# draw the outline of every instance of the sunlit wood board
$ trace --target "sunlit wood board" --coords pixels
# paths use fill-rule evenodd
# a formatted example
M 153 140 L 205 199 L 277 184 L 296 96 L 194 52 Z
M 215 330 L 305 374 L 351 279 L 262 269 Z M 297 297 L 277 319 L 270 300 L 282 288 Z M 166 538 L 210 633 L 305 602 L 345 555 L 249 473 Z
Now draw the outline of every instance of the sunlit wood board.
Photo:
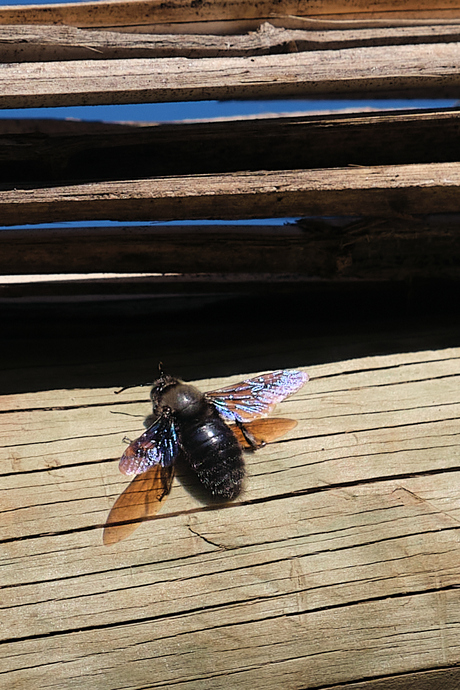
M 219 507 L 202 499 L 190 474 L 180 472 L 160 513 L 118 544 L 104 547 L 101 532 L 111 506 L 128 481 L 116 467 L 126 436 L 135 439 L 149 410 L 147 389 L 137 387 L 114 396 L 114 388 L 43 391 L 2 397 L 0 506 L 2 598 L 0 672 L 8 688 L 160 688 L 325 688 L 339 684 L 371 690 L 409 686 L 458 688 L 460 614 L 459 489 L 460 348 L 359 358 L 303 368 L 312 376 L 307 386 L 277 406 L 275 415 L 298 420 L 298 425 L 284 438 L 246 457 L 247 477 L 242 495 L 234 503 Z M 242 377 L 197 381 L 202 390 L 218 388 Z

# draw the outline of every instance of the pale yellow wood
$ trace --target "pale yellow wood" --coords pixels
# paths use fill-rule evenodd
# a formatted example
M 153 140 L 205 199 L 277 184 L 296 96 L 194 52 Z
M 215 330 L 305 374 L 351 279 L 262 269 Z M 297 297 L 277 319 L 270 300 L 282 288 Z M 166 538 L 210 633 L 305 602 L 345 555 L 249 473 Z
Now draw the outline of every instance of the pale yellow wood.
M 9 688 L 72 688 L 181 687 L 196 690 L 204 688 L 311 688 L 459 664 L 460 498 L 459 486 L 460 348 L 350 359 L 306 368 L 312 379 L 303 389 L 277 407 L 276 415 L 298 419 L 298 426 L 285 438 L 247 457 L 248 476 L 243 495 L 229 507 L 212 508 L 196 496 L 187 474 L 174 482 L 172 493 L 156 519 L 140 526 L 129 539 L 106 548 L 102 544 L 102 526 L 112 503 L 128 481 L 116 469 L 125 434 L 137 436 L 150 409 L 147 388 L 134 388 L 115 396 L 114 389 L 47 391 L 0 398 L 1 477 L 0 511 L 2 575 L 0 669 Z M 237 374 L 231 378 L 196 381 L 204 391 L 243 378 Z
M 302 98 L 349 94 L 399 95 L 424 91 L 424 96 L 457 94 L 460 80 L 459 47 L 457 43 L 393 46 L 390 52 L 385 45 L 332 51 L 318 51 L 247 57 L 195 59 L 179 58 L 138 58 L 127 60 L 85 60 L 9 65 L 0 73 L 0 108 L 111 104 L 122 103 L 247 98 Z
M 398 672 L 415 669 L 422 660 L 428 666 L 441 663 L 445 666 L 454 663 L 456 656 L 458 617 L 458 593 L 449 589 L 446 593 L 403 597 L 388 600 L 383 608 L 381 603 L 368 602 L 331 610 L 312 612 L 308 617 L 290 614 L 288 603 L 278 608 L 267 602 L 245 606 L 253 621 L 238 623 L 238 603 L 230 607 L 230 622 L 221 618 L 214 610 L 179 616 L 164 629 L 161 620 L 111 630 L 101 641 L 101 630 L 76 632 L 71 638 L 51 637 L 46 643 L 48 663 L 44 663 L 40 641 L 8 645 L 7 667 L 14 669 L 18 653 L 30 667 L 26 674 L 12 671 L 9 676 L 16 688 L 31 687 L 27 683 L 40 683 L 41 687 L 93 688 L 150 687 L 169 687 L 178 683 L 185 688 L 296 688 L 317 687 L 326 682 L 335 683 L 354 676 L 357 664 L 368 674 L 387 675 L 390 667 Z M 191 617 L 200 629 L 192 635 L 186 631 Z M 127 602 L 138 593 L 134 590 L 126 592 Z M 186 671 L 185 665 L 193 659 L 193 670 Z M 275 574 L 271 591 L 279 588 Z M 278 644 L 273 644 L 273 631 L 276 630 Z M 367 621 L 374 621 L 374 627 L 368 627 Z M 237 572 L 232 579 L 242 577 Z M 293 609 L 298 609 L 294 598 Z M 236 649 L 244 649 L 244 655 Z

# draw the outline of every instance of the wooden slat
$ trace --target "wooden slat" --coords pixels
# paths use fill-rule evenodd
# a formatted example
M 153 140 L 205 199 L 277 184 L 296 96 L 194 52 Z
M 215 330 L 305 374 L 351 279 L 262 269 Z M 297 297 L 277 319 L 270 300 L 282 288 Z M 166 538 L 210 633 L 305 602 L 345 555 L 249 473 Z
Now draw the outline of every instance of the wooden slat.
M 251 278 L 254 290 L 257 281 L 273 281 L 287 283 L 289 279 L 300 284 L 301 278 L 380 280 L 411 280 L 417 278 L 460 278 L 460 248 L 459 215 L 451 218 L 389 220 L 374 218 L 359 221 L 336 223 L 304 220 L 297 225 L 281 226 L 198 226 L 75 228 L 65 227 L 2 231 L 0 235 L 0 273 L 4 275 L 81 273 L 88 274 L 93 272 L 118 273 L 120 280 L 124 274 L 139 272 L 163 274 L 155 279 L 144 277 L 154 284 L 177 285 L 188 279 L 198 287 L 197 274 L 207 274 L 207 282 L 216 286 L 216 277 L 222 275 L 221 284 L 249 283 Z M 15 288 L 0 286 L 0 295 L 4 296 Z M 88 275 L 88 290 L 93 283 Z
M 163 299 L 175 295 L 191 296 L 206 301 L 206 297 L 245 294 L 277 294 L 296 293 L 312 289 L 312 283 L 318 283 L 317 279 L 299 274 L 264 273 L 260 274 L 237 273 L 217 274 L 213 273 L 187 274 L 128 274 L 124 273 L 103 275 L 91 273 L 85 277 L 77 274 L 41 275 L 35 280 L 33 275 L 26 274 L 23 279 L 16 280 L 6 277 L 0 278 L 0 297 L 4 303 L 11 304 L 18 300 L 48 302 L 77 299 L 110 300 L 124 299 L 155 298 Z M 380 287 L 380 281 L 363 281 L 359 284 L 371 290 Z M 355 287 L 349 280 L 339 281 L 342 291 Z
M 147 390 L 126 390 L 124 403 L 111 389 L 63 391 L 51 390 L 2 399 L 1 513 L 3 550 L 0 667 L 5 681 L 21 690 L 39 682 L 42 688 L 142 688 L 152 684 L 152 658 L 157 687 L 180 685 L 189 689 L 242 687 L 287 688 L 325 687 L 362 681 L 363 690 L 380 690 L 396 676 L 421 684 L 426 678 L 456 682 L 455 667 L 459 662 L 458 625 L 459 534 L 458 457 L 460 349 L 454 348 L 339 361 L 308 368 L 313 379 L 304 389 L 278 407 L 279 414 L 300 422 L 284 441 L 247 456 L 248 475 L 244 495 L 230 506 L 214 509 L 199 500 L 191 477 L 183 471 L 158 519 L 141 526 L 128 540 L 109 547 L 102 546 L 101 529 L 111 504 L 126 483 L 116 467 L 124 433 L 134 435 L 142 420 L 110 413 L 114 410 L 148 414 Z M 197 382 L 204 390 L 237 381 L 241 376 Z
M 247 118 L 199 123 L 106 124 L 102 123 L 52 120 L 0 120 L 0 182 L 8 188 L 29 183 L 42 186 L 53 183 L 132 178 L 199 173 L 341 167 L 353 164 L 359 166 L 460 161 L 460 144 L 458 134 L 460 110 L 452 109 L 443 111 L 370 112 L 315 115 Z
M 424 92 L 424 97 L 439 96 L 459 97 L 460 91 L 460 72 L 458 43 L 425 45 L 394 46 L 390 52 L 386 47 L 372 47 L 333 51 L 318 51 L 247 58 L 228 58 L 190 59 L 180 58 L 51 62 L 8 65 L 0 75 L 0 108 L 87 105 L 117 103 L 246 98 L 299 98 L 364 94 L 399 95 L 406 98 Z
M 426 165 L 412 165 L 305 170 L 157 178 L 119 182 L 106 182 L 58 187 L 4 191 L 0 192 L 0 213 L 4 225 L 101 219 L 143 221 L 163 221 L 185 219 L 232 219 L 329 215 L 403 216 L 407 214 L 441 213 L 455 213 L 460 211 L 460 163 L 434 163 Z
M 118 311 L 122 305 L 134 305 L 137 310 L 141 302 L 153 311 L 175 308 L 175 304 L 182 301 L 190 310 L 208 307 L 215 302 L 266 298 L 273 302 L 283 298 L 294 304 L 302 300 L 309 302 L 308 314 L 314 301 L 316 310 L 327 304 L 336 306 L 337 297 L 345 310 L 351 306 L 373 311 L 409 305 L 417 309 L 433 300 L 438 301 L 444 306 L 452 301 L 460 301 L 460 292 L 455 281 L 436 278 L 410 281 L 403 279 L 380 280 L 355 278 L 327 279 L 303 274 L 269 273 L 259 274 L 223 273 L 217 274 L 209 273 L 174 275 L 152 275 L 147 273 L 141 277 L 137 274 L 110 274 L 106 275 L 90 274 L 86 277 L 76 274 L 42 275 L 36 281 L 34 276 L 26 274 L 19 279 L 4 277 L 0 279 L 0 309 L 9 320 L 19 307 L 29 319 L 28 310 L 49 309 L 59 309 L 66 317 L 70 305 L 75 304 L 82 308 L 89 302 Z M 22 373 L 16 372 L 15 381 Z
M 248 3 L 241 0 L 216 0 L 216 2 L 192 4 L 183 0 L 175 0 L 165 3 L 160 0 L 133 0 L 121 2 L 114 0 L 107 2 L 90 2 L 55 4 L 41 6 L 9 7 L 2 8 L 0 14 L 0 24 L 64 24 L 78 26 L 102 26 L 106 27 L 164 23 L 243 19 L 279 16 L 309 17 L 315 19 L 357 16 L 375 18 L 392 14 L 397 17 L 412 18 L 419 16 L 458 16 L 460 8 L 458 0 L 438 0 L 435 9 L 431 0 L 316 0 L 305 3 L 298 0 L 260 0 L 256 3 Z
M 235 36 L 195 35 L 156 35 L 125 33 L 93 30 L 87 31 L 72 27 L 31 25 L 0 26 L 0 58 L 2 62 L 24 62 L 50 60 L 58 60 L 159 57 L 215 57 L 220 56 L 235 57 L 247 55 L 294 52 L 306 50 L 332 50 L 373 45 L 389 45 L 425 43 L 458 42 L 460 37 L 460 24 L 381 28 L 315 31 L 289 30 L 266 23 L 257 31 Z

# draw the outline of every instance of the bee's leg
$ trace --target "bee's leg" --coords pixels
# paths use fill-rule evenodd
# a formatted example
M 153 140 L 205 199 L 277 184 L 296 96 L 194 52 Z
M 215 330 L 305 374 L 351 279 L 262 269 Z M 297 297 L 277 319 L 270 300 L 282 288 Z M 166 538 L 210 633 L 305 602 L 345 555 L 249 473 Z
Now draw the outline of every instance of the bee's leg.
M 175 471 L 174 465 L 171 466 L 164 469 L 162 473 L 163 493 L 159 499 L 160 501 L 164 499 L 170 493 L 173 480 L 174 479 Z
M 266 445 L 265 441 L 257 440 L 251 432 L 246 428 L 242 422 L 236 421 L 236 424 L 241 431 L 245 439 L 249 445 L 251 450 L 256 450 L 261 448 Z

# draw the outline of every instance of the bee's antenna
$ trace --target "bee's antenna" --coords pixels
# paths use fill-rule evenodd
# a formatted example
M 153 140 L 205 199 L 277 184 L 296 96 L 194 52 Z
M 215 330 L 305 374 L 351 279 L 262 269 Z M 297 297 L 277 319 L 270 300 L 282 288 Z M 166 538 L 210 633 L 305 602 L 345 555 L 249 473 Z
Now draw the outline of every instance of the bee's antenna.
M 149 383 L 140 383 L 136 384 L 132 384 L 121 388 L 115 391 L 115 394 L 119 394 L 131 388 L 137 387 L 141 387 L 149 385 L 152 385 Z
M 152 385 L 152 383 L 148 383 L 142 382 L 144 383 L 133 384 L 123 387 L 115 391 L 115 394 L 119 394 L 131 388 L 137 387 L 150 386 Z M 159 374 L 159 378 L 162 379 L 166 378 L 163 368 L 163 363 L 159 361 L 158 368 Z

